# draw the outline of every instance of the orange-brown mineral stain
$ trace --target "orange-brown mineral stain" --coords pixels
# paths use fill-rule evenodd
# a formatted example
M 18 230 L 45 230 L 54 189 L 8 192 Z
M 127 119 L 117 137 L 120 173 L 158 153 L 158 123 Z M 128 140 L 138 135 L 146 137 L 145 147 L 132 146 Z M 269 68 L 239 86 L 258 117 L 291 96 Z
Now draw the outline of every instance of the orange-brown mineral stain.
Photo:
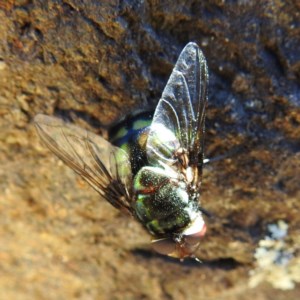
M 15 0 L 0 0 L 0 9 L 1 9 L 7 12 L 11 11 L 15 3 Z

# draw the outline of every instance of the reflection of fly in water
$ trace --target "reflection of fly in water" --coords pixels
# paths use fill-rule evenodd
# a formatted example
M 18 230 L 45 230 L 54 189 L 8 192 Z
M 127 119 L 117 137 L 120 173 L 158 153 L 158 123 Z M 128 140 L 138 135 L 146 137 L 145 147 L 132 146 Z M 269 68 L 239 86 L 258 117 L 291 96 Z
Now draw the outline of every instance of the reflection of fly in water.
M 66 124 L 56 118 L 39 115 L 35 118 L 36 127 L 42 139 L 49 149 L 85 179 L 100 195 L 117 208 L 130 214 L 140 222 L 152 236 L 152 245 L 157 252 L 182 259 L 193 255 L 206 231 L 206 227 L 202 215 L 202 209 L 199 202 L 203 160 L 204 125 L 208 75 L 206 61 L 201 51 L 195 43 L 189 43 L 183 50 L 179 57 L 154 113 L 151 125 L 147 126 L 149 119 L 146 114 L 141 119 L 133 118 L 126 127 L 116 126 L 111 133 L 111 141 L 114 145 L 100 137 L 70 124 Z

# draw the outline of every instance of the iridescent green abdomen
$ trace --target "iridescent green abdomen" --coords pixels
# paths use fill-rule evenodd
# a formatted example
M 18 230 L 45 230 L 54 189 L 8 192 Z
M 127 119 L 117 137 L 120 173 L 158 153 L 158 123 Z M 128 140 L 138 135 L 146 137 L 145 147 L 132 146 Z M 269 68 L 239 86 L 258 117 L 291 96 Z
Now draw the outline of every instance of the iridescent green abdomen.
M 189 196 L 187 192 L 187 187 L 185 183 L 181 182 L 174 178 L 164 169 L 157 167 L 143 167 L 137 174 L 134 179 L 134 191 L 136 195 L 135 210 L 137 216 L 149 231 L 156 236 L 164 236 L 175 232 L 179 232 L 187 226 L 188 226 L 191 221 L 191 213 L 193 210 L 193 203 L 189 201 Z
M 146 153 L 146 144 L 148 135 L 149 127 L 151 124 L 153 114 L 149 112 L 143 112 L 145 113 L 140 113 L 134 116 L 128 117 L 114 126 L 112 128 L 109 133 L 109 139 L 114 145 L 119 147 L 127 152 L 130 158 L 131 165 L 132 171 L 134 177 L 140 169 L 144 166 L 148 164 Z

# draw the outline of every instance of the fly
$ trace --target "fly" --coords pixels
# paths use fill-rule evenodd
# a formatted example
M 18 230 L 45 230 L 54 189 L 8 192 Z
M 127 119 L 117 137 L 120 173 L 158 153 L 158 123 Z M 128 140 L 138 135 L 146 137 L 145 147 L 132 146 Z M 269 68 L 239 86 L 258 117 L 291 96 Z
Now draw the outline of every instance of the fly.
M 101 137 L 73 125 L 65 123 L 59 119 L 43 115 L 37 115 L 34 120 L 38 132 L 45 145 L 57 156 L 82 177 L 105 199 L 115 207 L 129 214 L 142 224 L 152 237 L 152 247 L 159 253 L 182 259 L 186 257 L 193 257 L 206 231 L 206 226 L 202 215 L 207 213 L 200 205 L 200 189 L 202 177 L 205 118 L 205 108 L 207 101 L 208 72 L 205 58 L 202 52 L 195 43 L 188 43 L 182 51 L 173 70 L 156 108 L 150 126 L 141 127 L 135 131 L 136 135 L 130 135 L 127 130 L 123 136 L 131 136 L 123 141 L 120 135 L 109 142 Z

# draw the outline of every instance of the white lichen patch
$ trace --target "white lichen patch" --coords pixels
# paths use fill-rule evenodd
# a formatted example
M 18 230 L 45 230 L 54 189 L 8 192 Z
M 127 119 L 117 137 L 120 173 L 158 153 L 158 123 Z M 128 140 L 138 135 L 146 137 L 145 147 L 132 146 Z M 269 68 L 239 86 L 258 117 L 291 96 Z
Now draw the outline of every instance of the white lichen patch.
M 281 220 L 276 224 L 272 224 L 268 225 L 268 233 L 265 238 L 259 241 L 258 247 L 255 252 L 254 256 L 256 260 L 256 268 L 250 272 L 250 278 L 249 283 L 250 287 L 256 287 L 260 282 L 267 281 L 275 288 L 286 290 L 293 289 L 296 283 L 300 281 L 300 257 L 295 256 L 296 249 L 294 248 L 285 241 L 288 233 L 288 224 Z

